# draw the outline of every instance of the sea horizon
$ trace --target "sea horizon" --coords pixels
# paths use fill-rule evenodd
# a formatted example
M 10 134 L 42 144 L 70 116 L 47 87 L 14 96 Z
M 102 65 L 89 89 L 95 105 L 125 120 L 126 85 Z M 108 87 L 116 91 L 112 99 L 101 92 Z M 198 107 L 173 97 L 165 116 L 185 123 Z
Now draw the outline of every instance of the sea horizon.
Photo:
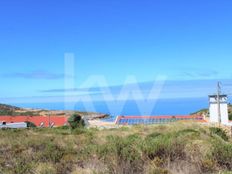
M 140 103 L 140 102 L 133 100 L 129 100 L 124 103 L 124 101 L 115 101 L 117 102 L 109 101 L 105 101 L 83 102 L 75 102 L 77 103 L 72 102 L 68 103 L 62 102 L 40 103 L 6 103 L 19 107 L 35 109 L 60 110 L 72 110 L 84 112 L 95 112 L 112 115 L 112 116 L 123 115 L 135 115 L 139 116 L 146 115 L 154 115 L 152 116 L 159 115 L 188 115 L 196 112 L 202 109 L 207 109 L 209 104 L 208 103 L 208 98 L 179 98 L 177 99 L 158 99 L 155 104 L 148 101 Z M 152 104 L 154 106 L 150 114 L 146 113 L 150 113 L 145 109 L 148 104 Z M 89 109 L 88 106 L 89 104 L 93 104 L 94 110 Z M 144 109 L 139 111 L 139 107 Z M 109 107 L 107 107 L 110 106 L 110 110 Z

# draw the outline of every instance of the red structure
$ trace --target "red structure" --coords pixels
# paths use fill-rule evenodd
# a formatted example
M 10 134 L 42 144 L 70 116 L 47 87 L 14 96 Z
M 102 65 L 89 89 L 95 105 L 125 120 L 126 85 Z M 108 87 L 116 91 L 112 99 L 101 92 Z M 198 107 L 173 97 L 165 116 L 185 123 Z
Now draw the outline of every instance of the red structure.
M 67 124 L 67 117 L 54 116 L 50 116 L 50 119 L 49 116 L 0 116 L 0 122 L 12 123 L 23 122 L 31 122 L 35 124 L 35 125 L 39 127 L 42 123 L 43 125 L 43 127 L 49 127 L 49 122 L 56 127 L 61 126 L 63 126 Z

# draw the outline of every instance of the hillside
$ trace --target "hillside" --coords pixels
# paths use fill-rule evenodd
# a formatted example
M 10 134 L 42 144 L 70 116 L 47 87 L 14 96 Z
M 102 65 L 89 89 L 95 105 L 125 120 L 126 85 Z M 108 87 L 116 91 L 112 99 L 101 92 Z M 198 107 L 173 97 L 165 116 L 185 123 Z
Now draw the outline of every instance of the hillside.
M 41 129 L 17 130 L 0 130 L 0 172 L 10 174 L 23 174 L 38 173 L 43 174 L 47 173 L 52 174 L 89 174 L 93 173 L 98 174 L 185 174 L 200 174 L 215 173 L 228 174 L 232 169 L 232 143 L 225 133 L 219 129 L 209 127 L 194 123 L 173 123 L 175 124 L 126 127 L 115 129 L 104 130 L 88 129 L 82 129 L 70 130 L 67 128 Z
M 74 112 L 79 114 L 86 118 L 92 119 L 97 118 L 107 117 L 107 115 L 98 113 L 88 112 L 70 111 L 51 110 L 38 109 L 22 108 L 9 105 L 4 104 L 0 104 L 0 116 L 46 116 L 50 115 L 57 116 L 66 116 L 68 117 L 74 113 Z
M 203 109 L 201 110 L 191 114 L 194 115 L 200 115 L 204 116 L 204 115 L 208 117 L 209 115 L 209 110 L 207 109 Z M 228 105 L 229 119 L 232 120 L 232 105 Z
M 7 115 L 12 116 L 23 115 L 27 115 L 25 116 L 30 115 L 40 115 L 40 113 L 42 110 L 41 111 L 37 110 L 27 109 L 22 108 L 9 105 L 4 104 L 0 104 L 0 115 Z

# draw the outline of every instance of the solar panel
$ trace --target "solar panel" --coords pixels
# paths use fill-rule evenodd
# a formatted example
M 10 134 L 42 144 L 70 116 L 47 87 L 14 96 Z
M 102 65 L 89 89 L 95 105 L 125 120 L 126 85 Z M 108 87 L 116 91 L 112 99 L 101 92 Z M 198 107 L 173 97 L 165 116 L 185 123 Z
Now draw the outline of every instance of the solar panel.
M 129 124 L 128 125 L 145 124 L 163 124 L 177 121 L 186 120 L 203 120 L 203 118 L 201 117 L 183 116 L 184 117 L 171 117 L 169 116 L 165 117 L 166 116 L 160 117 L 154 117 L 156 116 L 150 117 L 145 117 L 141 116 L 140 118 L 137 116 L 129 116 L 127 117 L 123 117 L 119 119 L 118 124 L 125 125 Z

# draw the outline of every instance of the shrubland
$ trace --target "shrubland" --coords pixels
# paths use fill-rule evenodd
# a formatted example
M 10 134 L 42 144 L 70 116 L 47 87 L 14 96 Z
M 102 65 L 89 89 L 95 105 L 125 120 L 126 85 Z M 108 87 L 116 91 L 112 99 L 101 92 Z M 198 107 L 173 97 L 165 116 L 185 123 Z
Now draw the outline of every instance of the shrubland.
M 42 174 L 92 174 L 142 174 L 174 174 L 178 173 L 182 174 L 219 173 L 229 174 L 232 169 L 232 144 L 231 140 L 225 131 L 219 128 L 214 127 L 210 127 L 196 123 L 175 123 L 163 125 L 142 125 L 103 130 L 82 128 L 71 129 L 68 127 L 52 128 L 33 128 L 18 130 L 0 130 L 0 173 L 7 174 L 25 174 L 29 173 Z

